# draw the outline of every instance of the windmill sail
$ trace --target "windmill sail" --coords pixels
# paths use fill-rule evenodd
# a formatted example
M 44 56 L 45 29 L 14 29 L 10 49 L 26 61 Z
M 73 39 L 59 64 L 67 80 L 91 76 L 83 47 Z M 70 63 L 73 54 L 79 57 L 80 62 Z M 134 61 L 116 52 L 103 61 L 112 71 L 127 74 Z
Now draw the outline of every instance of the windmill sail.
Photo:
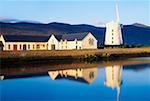
M 118 1 L 116 3 L 116 11 L 117 21 L 119 24 L 120 20 L 119 13 Z

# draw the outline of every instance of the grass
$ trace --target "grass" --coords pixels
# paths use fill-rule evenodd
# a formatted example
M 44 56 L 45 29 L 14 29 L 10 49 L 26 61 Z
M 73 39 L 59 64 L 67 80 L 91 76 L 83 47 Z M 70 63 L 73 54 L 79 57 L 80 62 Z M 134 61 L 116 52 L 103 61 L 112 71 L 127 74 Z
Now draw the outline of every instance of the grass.
M 118 57 L 134 56 L 150 56 L 150 49 L 149 47 L 146 47 L 142 48 L 113 48 L 103 49 L 87 50 L 58 50 L 44 51 L 46 50 L 40 51 L 2 51 L 0 52 L 0 56 L 1 60 L 12 60 L 18 61 L 29 60 L 37 60 L 50 59 L 55 60 L 60 59 L 84 59 L 92 61 L 94 61 L 98 59 L 96 58 L 101 59 L 106 59 L 106 60 L 111 58 L 114 59 Z

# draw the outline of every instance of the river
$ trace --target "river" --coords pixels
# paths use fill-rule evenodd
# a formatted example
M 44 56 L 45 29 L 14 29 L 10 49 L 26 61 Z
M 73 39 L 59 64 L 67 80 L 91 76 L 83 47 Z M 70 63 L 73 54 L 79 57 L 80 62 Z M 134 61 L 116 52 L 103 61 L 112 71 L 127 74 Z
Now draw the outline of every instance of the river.
M 71 62 L 59 63 L 59 62 L 47 64 L 46 63 L 42 65 L 41 64 L 23 65 L 18 67 L 13 65 L 12 67 L 10 66 L 1 70 L 1 78 L 3 75 L 4 79 L 0 81 L 0 97 L 1 101 L 64 101 L 72 101 L 70 100 L 79 101 L 77 100 L 84 101 L 150 101 L 150 95 L 149 97 L 150 89 L 150 57 L 146 58 L 136 58 L 124 60 L 111 61 L 103 62 L 88 63 L 78 62 Z

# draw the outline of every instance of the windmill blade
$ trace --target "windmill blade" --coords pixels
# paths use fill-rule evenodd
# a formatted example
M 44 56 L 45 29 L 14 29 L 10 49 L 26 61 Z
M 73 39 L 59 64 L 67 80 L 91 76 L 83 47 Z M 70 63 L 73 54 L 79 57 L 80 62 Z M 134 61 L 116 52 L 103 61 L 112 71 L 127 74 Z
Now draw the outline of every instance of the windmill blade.
M 118 0 L 116 0 L 116 11 L 117 21 L 119 24 L 120 20 L 119 13 Z

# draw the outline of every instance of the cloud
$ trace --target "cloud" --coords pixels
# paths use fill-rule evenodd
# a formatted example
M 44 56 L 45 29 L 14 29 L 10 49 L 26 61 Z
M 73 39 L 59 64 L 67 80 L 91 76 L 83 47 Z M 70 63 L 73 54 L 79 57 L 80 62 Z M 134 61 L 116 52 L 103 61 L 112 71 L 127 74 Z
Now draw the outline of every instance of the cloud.
M 95 20 L 94 22 L 93 20 L 93 24 L 96 26 L 101 27 L 105 27 L 106 22 L 99 21 Z
M 24 20 L 16 19 L 12 18 L 0 17 L 0 22 L 11 23 L 23 22 L 32 23 L 39 23 L 41 22 L 30 20 Z
M 19 20 L 11 18 L 0 17 L 0 21 L 3 22 L 11 22 L 12 23 L 20 21 Z

